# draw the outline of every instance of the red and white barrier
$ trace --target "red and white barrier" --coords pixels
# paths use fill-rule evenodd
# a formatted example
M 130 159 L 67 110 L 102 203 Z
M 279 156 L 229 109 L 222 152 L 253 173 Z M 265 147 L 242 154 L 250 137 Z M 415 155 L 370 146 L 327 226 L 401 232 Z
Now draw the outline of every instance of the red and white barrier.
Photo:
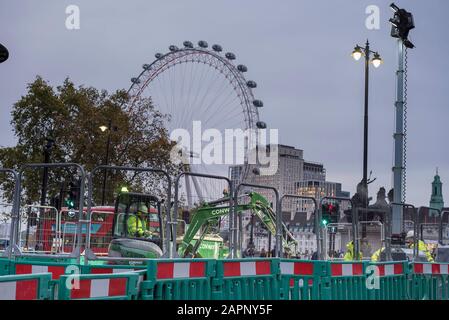
M 70 295 L 72 299 L 79 299 L 98 298 L 102 297 L 125 296 L 127 293 L 127 278 L 114 278 L 112 279 L 81 279 L 79 282 L 79 288 L 77 289 L 75 287 L 71 289 Z
M 403 265 L 399 263 L 400 264 L 383 264 L 385 265 L 379 264 L 374 265 L 378 268 L 379 272 L 379 276 L 386 276 L 399 275 L 404 274 Z
M 225 277 L 248 276 L 271 275 L 271 268 L 270 261 L 254 261 L 250 262 L 223 262 L 224 276 Z
M 156 279 L 168 279 L 187 278 L 191 278 L 206 277 L 206 262 L 162 262 L 157 264 L 157 270 Z
M 33 279 L 29 280 L 25 280 L 5 282 L 0 282 L 0 300 L 36 300 L 38 297 L 38 279 Z
M 420 274 L 441 275 L 445 275 L 449 274 L 448 271 L 448 264 L 427 263 L 414 263 L 413 268 L 415 274 Z
M 280 262 L 280 270 L 282 275 L 303 275 L 307 276 L 309 275 L 313 275 L 314 271 L 314 263 L 310 262 Z
M 65 272 L 65 266 L 47 266 L 43 265 L 21 264 L 16 264 L 16 270 L 15 274 L 19 275 L 22 274 L 26 274 L 47 273 L 51 273 L 52 275 L 52 280 L 58 280 L 60 276 L 64 274 Z
M 345 264 L 341 263 L 342 264 L 336 263 L 332 263 L 331 266 L 331 276 L 356 276 L 363 275 L 363 267 L 362 263 L 349 263 Z

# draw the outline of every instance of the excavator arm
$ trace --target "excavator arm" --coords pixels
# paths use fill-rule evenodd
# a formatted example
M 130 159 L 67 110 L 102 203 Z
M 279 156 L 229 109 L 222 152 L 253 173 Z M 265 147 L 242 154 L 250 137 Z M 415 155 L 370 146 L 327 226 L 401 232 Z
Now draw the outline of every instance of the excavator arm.
M 212 204 L 204 204 L 195 210 L 192 214 L 192 220 L 188 227 L 178 250 L 180 257 L 193 256 L 205 235 L 208 231 L 209 227 L 219 223 L 219 219 L 224 216 L 229 215 L 230 211 L 229 205 L 223 205 L 229 202 L 230 198 L 224 198 L 219 201 Z M 253 214 L 257 215 L 261 221 L 272 235 L 276 235 L 276 219 L 275 214 L 269 205 L 267 200 L 261 195 L 255 192 L 248 193 L 250 200 L 249 204 L 237 205 L 237 212 L 241 212 L 247 210 L 251 210 Z M 296 251 L 297 242 L 284 224 L 282 224 L 283 234 L 283 246 L 287 252 Z M 203 231 L 193 247 L 192 240 L 202 227 Z M 295 247 L 295 249 L 292 248 L 292 243 Z

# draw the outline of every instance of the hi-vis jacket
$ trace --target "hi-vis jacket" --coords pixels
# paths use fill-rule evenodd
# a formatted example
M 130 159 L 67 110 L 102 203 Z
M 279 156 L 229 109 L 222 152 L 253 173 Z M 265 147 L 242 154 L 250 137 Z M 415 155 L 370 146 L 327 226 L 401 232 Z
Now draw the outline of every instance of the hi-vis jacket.
M 128 233 L 130 236 L 141 237 L 144 235 L 147 230 L 145 222 L 141 219 L 134 215 L 132 215 L 128 218 L 127 223 L 128 229 Z
M 359 250 L 358 257 L 358 259 L 355 259 L 354 250 L 354 246 L 352 241 L 349 241 L 346 246 L 347 250 L 344 256 L 344 260 L 347 261 L 361 260 L 362 258 L 362 254 Z
M 425 244 L 422 240 L 419 240 L 418 243 L 418 247 L 419 253 L 424 254 L 426 257 L 428 262 L 434 262 L 434 260 L 430 252 Z M 383 252 L 385 248 L 383 247 L 374 252 L 374 253 L 371 258 L 371 261 L 374 262 L 378 262 L 380 257 L 381 252 Z M 413 243 L 410 247 L 411 248 L 415 247 L 414 246 Z

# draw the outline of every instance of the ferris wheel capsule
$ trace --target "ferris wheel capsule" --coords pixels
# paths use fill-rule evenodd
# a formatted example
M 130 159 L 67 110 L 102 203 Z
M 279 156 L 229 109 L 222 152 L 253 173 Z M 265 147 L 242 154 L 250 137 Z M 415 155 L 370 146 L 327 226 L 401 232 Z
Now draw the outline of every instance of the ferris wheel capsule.
M 145 70 L 149 70 L 150 69 L 150 65 L 148 64 L 143 64 L 142 68 Z
M 257 83 L 255 81 L 249 80 L 248 82 L 247 80 L 247 85 L 248 87 L 253 89 L 257 87 Z
M 257 128 L 262 129 L 266 129 L 267 126 L 265 122 L 261 121 L 258 121 L 256 124 Z
M 234 54 L 230 52 L 229 52 L 225 54 L 225 57 L 230 60 L 235 60 L 236 58 L 235 54 Z
M 183 44 L 185 48 L 193 48 L 193 43 L 189 41 L 184 41 Z
M 206 41 L 202 40 L 198 42 L 199 47 L 203 48 L 207 48 L 208 47 L 208 43 Z
M 156 59 L 160 59 L 163 55 L 162 53 L 156 53 L 155 56 Z
M 140 82 L 141 81 L 137 78 L 133 77 L 132 79 L 131 77 L 131 82 L 134 84 L 139 84 Z
M 221 52 L 222 51 L 222 47 L 220 45 L 216 44 L 215 43 L 212 47 L 213 50 L 217 52 Z
M 169 48 L 170 51 L 175 52 L 173 51 L 178 51 L 178 47 L 174 45 L 170 45 Z
M 246 66 L 244 65 L 238 65 L 237 68 L 240 72 L 247 72 L 248 70 Z
M 254 100 L 253 103 L 254 106 L 259 108 L 262 107 L 263 107 L 263 102 L 260 100 Z

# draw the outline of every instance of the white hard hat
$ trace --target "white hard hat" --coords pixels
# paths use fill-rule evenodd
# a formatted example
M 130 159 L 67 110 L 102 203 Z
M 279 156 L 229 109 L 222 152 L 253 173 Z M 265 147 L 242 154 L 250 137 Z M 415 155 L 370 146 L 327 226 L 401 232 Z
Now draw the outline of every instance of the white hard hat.
M 406 239 L 414 238 L 414 232 L 415 231 L 411 230 L 407 232 Z

